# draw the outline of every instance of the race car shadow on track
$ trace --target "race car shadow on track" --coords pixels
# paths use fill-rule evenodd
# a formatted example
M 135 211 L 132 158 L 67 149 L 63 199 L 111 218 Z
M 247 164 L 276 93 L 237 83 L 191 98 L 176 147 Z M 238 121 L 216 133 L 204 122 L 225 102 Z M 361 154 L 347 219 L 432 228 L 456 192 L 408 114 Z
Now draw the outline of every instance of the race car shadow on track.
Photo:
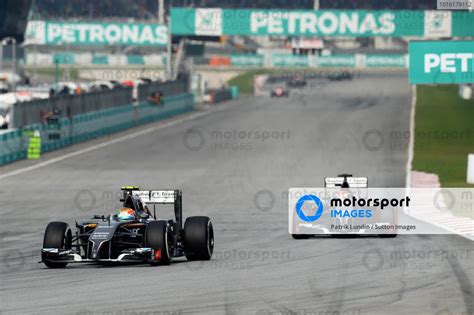
M 90 263 L 76 264 L 68 265 L 68 270 L 83 270 L 84 268 L 91 269 L 96 269 L 111 268 L 120 267 L 121 269 L 142 268 L 149 268 L 148 265 L 138 261 L 136 262 L 108 262 L 94 263 Z M 186 259 L 180 259 L 178 260 L 172 260 L 172 264 L 156 264 L 157 266 L 170 267 L 174 265 L 180 265 L 183 263 L 190 264 Z M 46 269 L 51 269 L 45 266 L 43 269 L 48 270 Z M 65 267 L 61 269 L 66 269 Z
M 321 239 L 342 238 L 346 239 L 359 238 L 393 238 L 397 237 L 397 234 L 344 234 L 322 235 L 307 235 L 303 234 L 299 235 L 292 234 L 292 238 L 297 240 L 312 239 L 318 238 Z

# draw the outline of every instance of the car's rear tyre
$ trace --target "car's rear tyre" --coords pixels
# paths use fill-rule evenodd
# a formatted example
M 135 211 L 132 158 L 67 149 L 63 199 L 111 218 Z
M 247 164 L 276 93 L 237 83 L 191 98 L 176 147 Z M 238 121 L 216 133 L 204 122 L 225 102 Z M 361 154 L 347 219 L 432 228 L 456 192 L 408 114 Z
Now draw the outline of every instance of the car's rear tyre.
M 170 256 L 170 250 L 169 227 L 166 221 L 152 221 L 148 223 L 145 232 L 145 246 L 153 249 L 155 253 L 153 258 L 151 262 L 152 265 L 160 264 L 165 265 L 169 265 L 171 261 Z
M 70 229 L 67 223 L 63 222 L 50 222 L 47 227 L 45 231 L 43 243 L 43 248 L 55 248 L 64 250 L 65 249 L 71 249 L 72 245 L 72 234 Z M 67 266 L 67 262 L 53 262 L 46 260 L 47 256 L 42 252 L 42 260 L 45 265 L 50 268 L 63 268 Z
M 307 239 L 311 236 L 310 235 L 306 234 L 291 234 L 294 239 Z
M 214 245 L 214 235 L 212 223 L 209 217 L 203 216 L 194 216 L 186 219 L 184 227 L 184 246 L 186 258 L 191 261 L 196 260 L 210 260 L 212 256 Z

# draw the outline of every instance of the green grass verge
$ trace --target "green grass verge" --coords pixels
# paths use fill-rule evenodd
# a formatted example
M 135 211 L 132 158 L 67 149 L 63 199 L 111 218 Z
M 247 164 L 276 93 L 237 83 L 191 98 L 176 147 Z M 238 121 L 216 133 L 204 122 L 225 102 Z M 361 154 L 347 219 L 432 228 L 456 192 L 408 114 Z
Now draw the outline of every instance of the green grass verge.
M 466 183 L 467 159 L 468 153 L 474 153 L 474 100 L 462 100 L 458 94 L 458 86 L 453 85 L 441 86 L 417 86 L 417 99 L 415 117 L 415 138 L 413 170 L 421 171 L 438 174 L 442 187 L 474 187 Z
M 264 69 L 256 69 L 254 70 L 250 70 L 243 73 L 233 78 L 228 81 L 228 85 L 231 86 L 233 85 L 238 87 L 239 89 L 239 93 L 248 95 L 249 94 L 253 94 L 254 90 L 254 76 L 257 75 L 269 73 L 273 72 L 272 70 Z

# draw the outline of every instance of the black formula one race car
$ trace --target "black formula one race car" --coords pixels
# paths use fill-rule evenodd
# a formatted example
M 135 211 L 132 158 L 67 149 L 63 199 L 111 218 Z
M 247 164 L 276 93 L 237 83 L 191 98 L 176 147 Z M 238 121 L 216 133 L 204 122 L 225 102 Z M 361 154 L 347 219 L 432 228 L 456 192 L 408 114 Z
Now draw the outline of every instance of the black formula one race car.
M 178 190 L 141 190 L 137 187 L 131 186 L 122 187 L 123 198 L 119 199 L 123 203 L 123 207 L 118 214 L 105 215 L 95 215 L 92 219 L 76 224 L 76 229 L 73 233 L 66 222 L 52 222 L 48 224 L 44 236 L 43 247 L 41 253 L 42 261 L 48 268 L 63 268 L 69 263 L 96 263 L 147 262 L 153 265 L 158 264 L 168 265 L 173 258 L 185 256 L 189 260 L 210 260 L 213 252 L 214 238 L 213 226 L 209 217 L 203 216 L 187 217 L 183 228 L 182 203 L 182 192 Z M 168 220 L 158 219 L 156 215 L 156 205 L 165 205 L 174 204 L 174 219 Z M 149 210 L 148 205 L 153 205 L 153 213 Z

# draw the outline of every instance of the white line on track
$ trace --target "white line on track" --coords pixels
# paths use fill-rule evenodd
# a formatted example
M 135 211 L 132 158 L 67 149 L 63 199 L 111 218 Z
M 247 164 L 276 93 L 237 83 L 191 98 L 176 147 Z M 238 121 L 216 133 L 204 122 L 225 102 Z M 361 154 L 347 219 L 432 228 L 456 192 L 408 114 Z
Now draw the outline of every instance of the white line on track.
M 205 110 L 207 111 L 190 114 L 190 115 L 180 118 L 170 121 L 162 123 L 156 126 L 150 127 L 140 131 L 122 136 L 117 138 L 94 145 L 88 147 L 80 150 L 76 151 L 57 157 L 26 167 L 7 173 L 0 175 L 0 180 L 3 179 L 21 174 L 41 168 L 63 160 L 96 150 L 112 144 L 113 144 L 127 140 L 149 133 L 168 127 L 172 126 L 188 121 L 193 120 L 199 117 L 209 114 L 214 111 Z
M 416 85 L 412 85 L 412 101 L 410 115 L 410 136 L 408 150 L 408 155 L 406 169 L 406 187 L 409 188 L 411 187 L 411 178 L 412 164 L 414 153 L 414 149 L 415 133 L 414 135 L 415 127 L 415 111 L 417 94 Z

